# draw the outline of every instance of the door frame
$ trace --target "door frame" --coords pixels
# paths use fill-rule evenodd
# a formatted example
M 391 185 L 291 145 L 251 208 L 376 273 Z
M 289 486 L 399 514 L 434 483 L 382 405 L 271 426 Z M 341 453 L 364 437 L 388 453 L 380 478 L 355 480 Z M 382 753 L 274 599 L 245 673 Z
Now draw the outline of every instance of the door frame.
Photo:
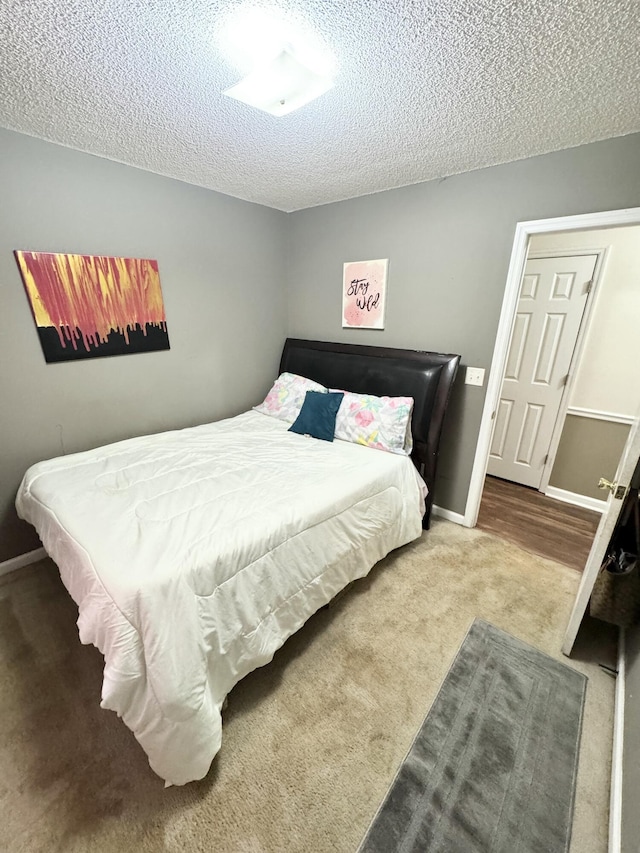
M 530 237 L 536 234 L 581 230 L 589 230 L 620 226 L 640 225 L 640 207 L 529 221 L 517 222 L 503 300 L 489 376 L 465 510 L 463 524 L 468 527 L 475 527 L 477 521 L 487 467 L 494 426 L 494 416 L 499 400 L 509 347 L 514 325 L 521 282 L 526 262 Z

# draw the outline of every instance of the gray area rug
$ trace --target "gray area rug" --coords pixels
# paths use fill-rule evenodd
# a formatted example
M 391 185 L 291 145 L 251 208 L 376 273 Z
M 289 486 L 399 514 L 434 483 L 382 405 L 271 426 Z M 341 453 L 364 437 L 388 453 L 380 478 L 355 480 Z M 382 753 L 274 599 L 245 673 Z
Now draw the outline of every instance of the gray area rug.
M 576 671 L 481 620 L 474 621 L 411 748 L 359 849 L 360 853 L 536 853 L 554 853 L 569 849 L 586 677 Z

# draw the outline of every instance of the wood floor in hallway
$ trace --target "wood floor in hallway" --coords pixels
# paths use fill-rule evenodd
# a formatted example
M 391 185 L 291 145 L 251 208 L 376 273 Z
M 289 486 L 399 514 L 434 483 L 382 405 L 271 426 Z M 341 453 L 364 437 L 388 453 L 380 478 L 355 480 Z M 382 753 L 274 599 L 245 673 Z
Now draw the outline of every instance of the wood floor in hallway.
M 600 513 L 571 505 L 546 496 L 534 489 L 487 475 L 485 483 L 477 525 L 481 529 L 514 543 L 531 552 L 556 561 L 579 571 L 583 570 L 600 518 Z

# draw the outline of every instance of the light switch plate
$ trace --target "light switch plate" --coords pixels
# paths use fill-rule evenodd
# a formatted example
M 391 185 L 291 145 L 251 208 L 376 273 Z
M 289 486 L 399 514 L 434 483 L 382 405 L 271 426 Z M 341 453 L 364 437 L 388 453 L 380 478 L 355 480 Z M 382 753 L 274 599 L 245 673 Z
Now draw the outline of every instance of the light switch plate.
M 465 384 L 480 386 L 484 384 L 485 369 L 477 367 L 467 367 L 466 370 Z

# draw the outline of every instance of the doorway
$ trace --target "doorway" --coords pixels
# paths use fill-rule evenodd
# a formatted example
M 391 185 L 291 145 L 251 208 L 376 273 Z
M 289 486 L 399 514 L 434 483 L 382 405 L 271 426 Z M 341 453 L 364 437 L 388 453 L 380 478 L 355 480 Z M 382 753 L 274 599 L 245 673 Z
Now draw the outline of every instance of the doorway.
M 478 528 L 510 542 L 528 551 L 581 572 L 585 566 L 601 516 L 598 512 L 573 505 L 547 496 L 532 488 L 488 475 L 485 482 L 477 524 Z
M 487 471 L 505 479 L 492 482 L 492 486 L 503 484 L 512 497 L 513 483 L 520 481 L 527 484 L 525 497 L 531 498 L 535 509 L 541 501 L 552 501 L 543 510 L 549 515 L 568 515 L 568 528 L 586 526 L 587 539 L 582 551 L 587 547 L 606 502 L 605 495 L 594 490 L 598 479 L 592 470 L 582 472 L 578 450 L 583 446 L 616 445 L 606 470 L 599 470 L 599 476 L 614 473 L 639 401 L 629 400 L 628 411 L 615 411 L 621 406 L 606 403 L 610 396 L 596 406 L 584 391 L 596 376 L 601 383 L 615 385 L 615 374 L 625 367 L 601 365 L 606 375 L 597 377 L 598 337 L 601 333 L 602 316 L 620 307 L 604 288 L 599 293 L 597 280 L 600 273 L 606 273 L 609 261 L 607 232 L 620 235 L 626 226 L 640 226 L 640 209 L 518 224 L 503 307 L 487 391 L 479 440 L 465 516 L 465 525 L 474 526 L 477 521 Z M 542 415 L 547 403 L 524 398 L 520 405 L 520 416 L 513 420 L 511 437 L 507 436 L 506 421 L 509 407 L 515 413 L 514 398 L 504 386 L 517 375 L 516 367 L 524 365 L 523 327 L 532 320 L 523 315 L 532 313 L 522 300 L 531 300 L 534 278 L 540 271 L 526 266 L 534 258 L 550 257 L 547 266 L 554 264 L 562 254 L 590 256 L 594 275 L 589 279 L 588 271 L 581 276 L 596 283 L 586 294 L 574 342 L 568 347 L 574 353 L 569 372 L 558 366 L 560 378 L 569 374 L 565 385 L 554 388 L 557 409 L 542 429 Z M 538 384 L 554 385 L 549 365 L 558 357 L 557 335 L 549 334 L 564 324 L 556 302 L 542 311 L 542 329 L 547 331 L 547 355 L 543 371 L 538 370 Z M 498 467 L 501 457 L 507 457 L 508 439 L 511 443 L 511 470 Z M 544 348 L 539 341 L 530 346 L 534 363 Z M 570 277 L 558 275 L 558 267 L 552 274 L 557 285 L 564 281 L 565 290 Z M 576 506 L 588 511 L 584 518 L 571 520 Z M 639 227 L 635 240 L 640 271 L 640 231 Z M 594 303 L 601 317 L 594 331 Z M 554 482 L 554 464 L 558 455 L 562 458 Z M 607 346 L 615 352 L 615 336 L 609 336 Z M 616 441 L 610 441 L 611 429 L 619 431 Z M 589 484 L 589 492 L 580 482 L 580 473 Z M 571 244 L 572 234 L 581 236 L 576 245 Z M 528 514 L 523 512 L 520 518 L 526 528 Z M 495 499 L 496 488 L 491 488 L 491 500 Z M 558 499 L 571 505 L 561 508 Z M 626 388 L 638 387 L 637 380 Z M 518 477 L 524 469 L 526 477 Z

